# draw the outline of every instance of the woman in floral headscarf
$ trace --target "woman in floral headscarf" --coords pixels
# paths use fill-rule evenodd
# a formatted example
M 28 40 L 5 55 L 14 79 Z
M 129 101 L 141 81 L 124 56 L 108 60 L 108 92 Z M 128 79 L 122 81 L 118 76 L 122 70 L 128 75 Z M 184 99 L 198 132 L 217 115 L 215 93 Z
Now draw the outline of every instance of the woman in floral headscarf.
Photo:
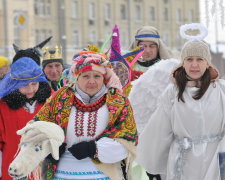
M 55 93 L 46 103 L 35 117 L 35 120 L 49 121 L 57 124 L 64 128 L 66 140 L 59 150 L 60 154 L 60 161 L 54 161 L 49 155 L 46 159 L 47 169 L 44 179 L 50 180 L 55 179 L 104 179 L 121 180 L 127 178 L 124 175 L 121 166 L 122 160 L 127 160 L 126 173 L 130 163 L 134 155 L 134 148 L 137 142 L 137 132 L 132 110 L 128 99 L 121 94 L 122 88 L 118 78 L 112 70 L 111 64 L 101 55 L 90 52 L 74 58 L 74 63 L 71 68 L 71 72 L 75 78 L 75 87 L 64 86 Z

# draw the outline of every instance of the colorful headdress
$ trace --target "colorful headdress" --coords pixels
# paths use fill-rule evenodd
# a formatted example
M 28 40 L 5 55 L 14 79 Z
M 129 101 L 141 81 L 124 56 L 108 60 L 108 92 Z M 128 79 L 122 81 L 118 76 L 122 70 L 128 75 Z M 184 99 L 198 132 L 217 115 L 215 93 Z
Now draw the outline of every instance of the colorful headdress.
M 117 25 L 116 24 L 112 31 L 111 49 L 110 56 L 110 62 L 112 63 L 115 74 L 116 73 L 120 80 L 124 90 L 130 85 L 132 74 L 132 67 L 140 56 L 141 56 L 144 50 L 144 48 L 139 47 L 133 51 L 128 53 L 124 55 L 121 55 L 120 42 L 120 36 L 119 29 Z M 129 61 L 128 59 L 129 57 Z
M 68 68 L 64 70 L 62 74 L 59 82 L 57 86 L 59 87 L 57 88 L 61 88 L 63 86 L 69 86 L 73 87 L 74 84 L 76 80 L 76 76 L 72 75 L 74 73 L 72 73 L 70 68 Z M 108 58 L 106 53 L 100 53 L 100 49 L 96 46 L 92 44 L 90 45 L 88 45 L 88 47 L 84 49 L 82 49 L 84 50 L 78 53 L 73 56 L 72 61 L 79 56 L 85 55 L 88 54 L 98 54 L 102 56 L 106 59 L 108 59 Z M 73 65 L 73 62 L 72 63 Z
M 110 68 L 112 67 L 109 61 L 108 61 L 100 55 L 99 54 L 95 54 L 91 53 L 93 54 L 88 54 L 79 56 L 76 58 L 74 60 L 76 64 L 75 66 L 74 73 L 77 76 L 79 76 L 80 73 L 83 73 L 87 71 L 96 71 L 101 72 L 105 77 L 106 72 L 105 68 Z
M 5 96 L 18 89 L 28 85 L 29 83 L 34 82 L 47 82 L 47 80 L 44 75 L 40 66 L 35 63 L 35 61 L 30 58 L 26 57 L 24 57 L 19 59 L 11 65 L 11 71 L 5 75 L 3 79 L 0 82 L 0 98 L 4 97 Z
M 89 53 L 78 56 L 73 59 L 73 66 L 72 64 L 71 70 L 72 74 L 76 77 L 79 77 L 80 74 L 89 71 L 97 71 L 103 74 L 103 75 L 105 79 L 105 83 L 108 88 L 113 87 L 119 89 L 122 93 L 122 86 L 119 79 L 113 71 L 111 63 L 105 59 L 106 58 L 101 55 L 90 52 Z

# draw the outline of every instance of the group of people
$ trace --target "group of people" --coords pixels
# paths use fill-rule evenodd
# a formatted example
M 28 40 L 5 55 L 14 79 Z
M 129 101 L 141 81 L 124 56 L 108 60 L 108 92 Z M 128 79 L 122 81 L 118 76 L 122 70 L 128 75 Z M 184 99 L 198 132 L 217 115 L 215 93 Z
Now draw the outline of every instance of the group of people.
M 132 172 L 132 163 L 137 163 L 148 176 L 135 178 L 178 180 L 198 179 L 211 180 L 221 180 L 221 171 L 219 154 L 225 150 L 224 137 L 225 111 L 224 107 L 225 81 L 220 79 L 218 72 L 212 63 L 209 45 L 200 38 L 189 39 L 182 48 L 180 60 L 173 60 L 171 51 L 164 45 L 156 28 L 149 26 L 144 26 L 137 31 L 131 48 L 138 46 L 144 46 L 144 52 L 132 69 L 144 73 L 135 80 L 129 97 L 124 95 L 122 86 L 105 54 L 100 54 L 92 52 L 82 53 L 73 57 L 72 65 L 69 71 L 74 81 L 73 87 L 66 85 L 57 90 L 58 84 L 64 68 L 63 64 L 62 53 L 59 47 L 53 50 L 43 48 L 47 41 L 32 48 L 21 50 L 15 46 L 16 52 L 9 70 L 4 72 L 0 81 L 0 175 L 2 180 L 10 180 L 18 177 L 14 174 L 8 174 L 8 168 L 19 148 L 20 138 L 15 132 L 26 126 L 29 121 L 45 121 L 57 124 L 64 130 L 65 138 L 64 142 L 59 148 L 59 160 L 55 160 L 50 154 L 41 163 L 41 177 L 45 180 L 73 179 L 124 180 L 135 179 Z M 138 88 L 151 88 L 155 82 L 163 83 L 163 88 L 157 91 L 155 96 L 154 90 L 149 90 L 138 91 Z M 154 110 L 142 119 L 137 114 L 141 112 L 137 108 L 148 111 L 148 107 Z M 136 88 L 139 93 L 138 96 L 144 96 L 146 102 L 139 102 L 137 97 Z M 1 58 L 5 60 L 0 67 L 9 66 L 7 59 Z M 41 47 L 44 53 L 41 67 L 40 54 Z M 155 75 L 149 82 L 145 80 L 150 74 Z M 161 75 L 171 80 L 159 81 Z M 163 67 L 161 71 L 163 75 L 155 71 Z M 36 179 L 33 173 L 28 179 Z M 200 34 L 206 31 L 200 29 Z M 189 28 L 196 28 L 193 24 Z

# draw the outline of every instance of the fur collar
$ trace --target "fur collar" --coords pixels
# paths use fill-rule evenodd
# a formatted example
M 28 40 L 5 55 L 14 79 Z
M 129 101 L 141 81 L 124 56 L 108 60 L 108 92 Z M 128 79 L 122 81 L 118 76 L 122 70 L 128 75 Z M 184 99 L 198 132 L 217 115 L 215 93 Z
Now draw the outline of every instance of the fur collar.
M 3 100 L 10 108 L 15 110 L 19 109 L 25 105 L 26 103 L 27 102 L 32 104 L 36 99 L 38 103 L 44 103 L 49 96 L 50 98 L 51 93 L 51 89 L 48 83 L 46 82 L 39 82 L 39 88 L 34 97 L 30 99 L 27 99 L 26 96 L 19 92 L 19 90 L 16 90 L 11 93 L 8 95 L 2 98 L 2 102 Z
M 144 62 L 140 61 L 137 61 L 138 64 L 145 67 L 149 67 L 153 65 L 159 61 L 161 60 L 157 57 L 157 58 L 147 61 L 142 61 Z

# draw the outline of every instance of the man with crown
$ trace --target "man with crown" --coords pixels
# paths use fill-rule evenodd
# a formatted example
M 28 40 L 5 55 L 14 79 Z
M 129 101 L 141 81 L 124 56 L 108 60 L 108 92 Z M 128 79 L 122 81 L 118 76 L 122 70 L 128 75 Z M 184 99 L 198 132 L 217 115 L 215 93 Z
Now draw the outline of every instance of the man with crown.
M 44 55 L 42 63 L 43 71 L 44 72 L 46 76 L 49 81 L 49 83 L 52 89 L 55 91 L 58 89 L 57 86 L 58 83 L 62 74 L 64 68 L 63 64 L 62 53 L 62 47 L 60 46 L 56 46 L 54 49 L 47 47 L 43 49 Z

